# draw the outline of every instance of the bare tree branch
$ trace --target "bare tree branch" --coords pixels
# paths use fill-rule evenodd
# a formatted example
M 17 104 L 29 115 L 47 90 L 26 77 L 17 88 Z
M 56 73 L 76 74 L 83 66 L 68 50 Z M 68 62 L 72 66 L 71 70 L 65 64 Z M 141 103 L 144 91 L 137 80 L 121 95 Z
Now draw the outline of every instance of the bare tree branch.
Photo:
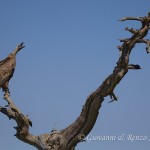
M 141 43 L 143 43 L 147 44 L 146 48 L 146 52 L 149 53 L 150 53 L 150 43 L 149 39 L 140 39 L 136 42 Z
M 149 39 L 138 39 L 139 40 L 136 42 L 141 43 L 149 44 L 150 43 Z
M 99 88 L 94 92 L 90 95 L 86 101 L 85 105 L 84 105 L 81 113 L 74 123 L 62 131 L 65 135 L 68 140 L 68 149 L 70 149 L 75 146 L 79 141 L 80 143 L 80 139 L 78 138 L 81 134 L 86 136 L 90 132 L 94 125 L 98 116 L 101 105 L 105 97 L 112 94 L 115 88 L 126 74 L 130 68 L 128 62 L 129 64 L 129 58 L 131 51 L 139 39 L 143 39 L 147 34 L 149 29 L 150 17 L 150 16 L 149 16 L 145 18 L 126 18 L 121 21 L 128 20 L 136 20 L 143 21 L 141 29 L 128 40 L 122 41 L 123 43 L 119 48 L 122 52 L 122 53 L 117 63 L 117 65 L 114 69 L 112 74 L 108 76 Z M 134 69 L 138 67 L 141 68 L 138 66 L 131 65 Z
M 32 145 L 34 145 L 35 142 L 36 144 L 36 137 L 32 136 L 29 132 L 29 125 L 33 126 L 32 125 L 32 123 L 28 117 L 21 113 L 21 111 L 15 106 L 13 102 L 10 98 L 9 95 L 5 95 L 4 99 L 8 102 L 8 106 L 6 107 L 2 107 L 1 105 L 0 109 L 0 113 L 1 112 L 7 116 L 8 116 L 9 119 L 14 119 L 16 122 L 18 126 L 13 128 L 17 129 L 16 130 L 16 132 L 15 136 L 19 139 L 23 141 Z
M 128 42 L 129 40 L 129 38 L 126 38 L 122 39 L 117 39 L 121 42 Z
M 128 67 L 128 69 L 141 69 L 141 68 L 138 64 L 134 65 L 135 64 L 129 64 Z
M 124 17 L 124 18 L 117 20 L 120 21 L 133 20 L 138 21 L 142 21 L 142 17 Z
M 132 33 L 133 34 L 137 34 L 138 30 L 134 30 L 132 27 L 131 29 L 127 27 L 124 29 Z

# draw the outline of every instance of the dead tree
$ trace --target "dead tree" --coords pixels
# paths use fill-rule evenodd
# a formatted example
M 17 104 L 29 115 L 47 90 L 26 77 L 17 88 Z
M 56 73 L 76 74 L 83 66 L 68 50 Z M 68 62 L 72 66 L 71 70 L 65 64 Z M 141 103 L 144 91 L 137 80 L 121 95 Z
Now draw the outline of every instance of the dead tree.
M 29 127 L 33 124 L 32 123 L 29 118 L 20 111 L 15 105 L 11 99 L 9 95 L 5 95 L 4 98 L 8 103 L 8 107 L 0 106 L 0 112 L 6 115 L 10 119 L 15 120 L 17 124 L 15 136 L 20 140 L 24 142 L 34 146 L 40 150 L 74 150 L 77 144 L 82 141 L 83 137 L 87 136 L 93 128 L 96 121 L 103 101 L 106 96 L 110 96 L 112 100 L 111 101 L 118 100 L 114 93 L 115 88 L 120 82 L 130 69 L 141 69 L 140 65 L 134 64 L 129 64 L 130 53 L 137 43 L 146 43 L 146 52 L 149 53 L 150 51 L 150 44 L 149 40 L 143 38 L 147 35 L 150 28 L 150 11 L 147 16 L 143 17 L 126 17 L 121 19 L 120 21 L 132 20 L 141 22 L 142 25 L 140 29 L 136 30 L 132 28 L 127 28 L 125 29 L 133 34 L 130 38 L 122 39 L 119 41 L 124 43 L 120 46 L 118 46 L 119 52 L 120 50 L 120 55 L 119 59 L 114 68 L 113 73 L 109 75 L 97 89 L 87 98 L 85 103 L 80 114 L 76 120 L 66 128 L 59 131 L 53 131 L 50 133 L 40 135 L 36 136 L 32 135 L 29 131 Z

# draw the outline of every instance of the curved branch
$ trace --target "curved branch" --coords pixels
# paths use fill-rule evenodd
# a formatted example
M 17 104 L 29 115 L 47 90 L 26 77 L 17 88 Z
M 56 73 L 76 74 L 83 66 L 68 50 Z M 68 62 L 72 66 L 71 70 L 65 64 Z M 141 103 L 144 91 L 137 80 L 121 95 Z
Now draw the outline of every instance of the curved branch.
M 2 107 L 0 107 L 0 112 L 1 112 L 7 116 L 8 116 L 9 119 L 14 119 L 16 122 L 18 126 L 13 128 L 17 129 L 16 130 L 16 134 L 15 135 L 16 137 L 24 142 L 28 143 L 35 146 L 37 139 L 37 138 L 30 134 L 29 131 L 29 126 L 32 126 L 32 123 L 28 117 L 21 113 L 21 111 L 15 106 L 13 102 L 10 98 L 9 95 L 5 94 L 4 100 L 5 99 L 8 103 L 9 104 L 5 107 L 0 106 Z
M 142 21 L 142 17 L 124 17 L 124 18 L 117 20 L 120 21 L 132 20 L 137 21 Z
M 65 129 L 61 131 L 68 141 L 68 147 L 67 147 L 69 150 L 75 147 L 76 144 L 80 142 L 81 138 L 79 138 L 82 134 L 83 136 L 84 137 L 88 135 L 88 134 L 92 129 L 97 119 L 99 112 L 99 110 L 105 97 L 109 95 L 113 95 L 114 93 L 113 92 L 115 88 L 123 78 L 126 74 L 128 71 L 128 69 L 140 69 L 140 65 L 129 65 L 129 58 L 131 51 L 135 45 L 139 42 L 139 39 L 143 39 L 147 34 L 149 29 L 150 20 L 150 16 L 148 14 L 148 17 L 140 18 L 142 17 L 136 18 L 131 17 L 125 18 L 124 18 L 120 21 L 131 20 L 137 20 L 142 22 L 142 26 L 140 30 L 137 31 L 139 32 L 133 32 L 134 34 L 132 37 L 127 40 L 121 40 L 123 43 L 119 48 L 122 52 L 120 57 L 117 63 L 117 65 L 114 69 L 112 74 L 107 77 L 99 88 L 88 97 L 83 108 L 81 113 L 74 123 L 73 123 Z M 132 31 L 136 31 L 133 28 Z

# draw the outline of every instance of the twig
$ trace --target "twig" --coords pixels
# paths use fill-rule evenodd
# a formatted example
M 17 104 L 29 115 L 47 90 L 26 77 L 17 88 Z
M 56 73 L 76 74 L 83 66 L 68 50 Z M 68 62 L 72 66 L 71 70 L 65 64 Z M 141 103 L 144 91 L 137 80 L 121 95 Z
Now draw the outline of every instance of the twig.
M 128 69 L 134 69 L 137 70 L 142 68 L 137 64 L 135 65 L 133 64 L 129 64 L 128 67 Z
M 142 17 L 126 17 L 118 20 L 119 21 L 124 21 L 129 20 L 142 21 Z
M 138 32 L 138 30 L 134 30 L 133 28 L 129 28 L 127 27 L 124 29 L 132 33 L 133 34 L 137 34 Z
M 117 39 L 121 42 L 128 42 L 129 40 L 129 38 L 126 38 L 122 39 Z

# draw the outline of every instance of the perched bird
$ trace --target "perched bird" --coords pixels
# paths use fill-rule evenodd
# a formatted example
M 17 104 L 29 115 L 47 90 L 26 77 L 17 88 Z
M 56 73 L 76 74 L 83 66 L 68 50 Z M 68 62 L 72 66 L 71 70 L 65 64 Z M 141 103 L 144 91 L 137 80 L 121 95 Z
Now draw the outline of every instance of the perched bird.
M 1 61 L 0 62 L 0 88 L 2 88 L 2 89 L 5 93 L 6 94 L 10 94 L 9 87 L 8 89 L 9 82 L 13 75 L 16 65 L 16 55 L 21 49 L 25 47 L 22 42 L 21 44 L 17 46 L 15 50 L 10 54 L 9 53 L 8 57 Z

